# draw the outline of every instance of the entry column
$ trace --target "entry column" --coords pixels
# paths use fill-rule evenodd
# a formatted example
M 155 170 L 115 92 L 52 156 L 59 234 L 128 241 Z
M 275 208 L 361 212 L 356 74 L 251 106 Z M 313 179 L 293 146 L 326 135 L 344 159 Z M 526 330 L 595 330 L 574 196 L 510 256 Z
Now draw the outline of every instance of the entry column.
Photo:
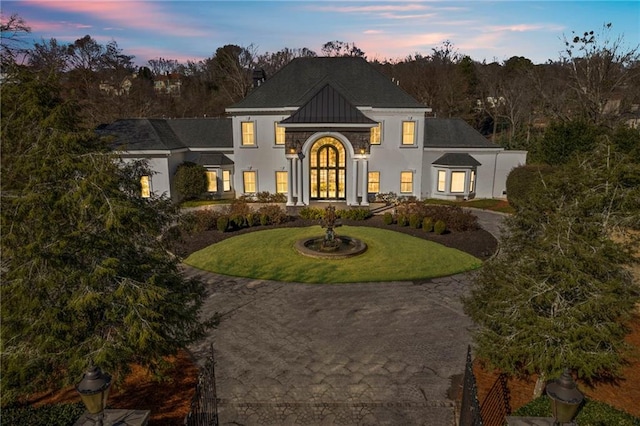
M 368 197 L 368 159 L 365 157 L 363 157 L 362 162 L 362 166 L 361 193 L 362 197 L 360 205 L 365 206 L 369 206 Z
M 300 159 L 300 155 L 296 161 L 297 165 L 297 179 L 298 183 L 297 188 L 297 201 L 296 205 L 300 206 L 304 206 L 303 195 L 303 161 L 304 155 Z
M 294 190 L 294 161 L 293 163 L 294 157 L 292 156 L 287 156 L 288 163 L 287 184 L 287 199 L 286 206 L 293 206 L 294 204 L 293 200 Z

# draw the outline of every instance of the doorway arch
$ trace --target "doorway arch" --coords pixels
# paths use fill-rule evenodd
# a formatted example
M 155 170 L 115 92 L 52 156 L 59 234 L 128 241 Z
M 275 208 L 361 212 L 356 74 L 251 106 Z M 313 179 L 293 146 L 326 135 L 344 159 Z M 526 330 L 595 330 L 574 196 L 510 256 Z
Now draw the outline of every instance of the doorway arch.
M 310 178 L 310 198 L 313 200 L 346 200 L 346 150 L 343 144 L 337 139 L 333 137 L 322 137 L 313 144 L 310 150 L 309 166 Z

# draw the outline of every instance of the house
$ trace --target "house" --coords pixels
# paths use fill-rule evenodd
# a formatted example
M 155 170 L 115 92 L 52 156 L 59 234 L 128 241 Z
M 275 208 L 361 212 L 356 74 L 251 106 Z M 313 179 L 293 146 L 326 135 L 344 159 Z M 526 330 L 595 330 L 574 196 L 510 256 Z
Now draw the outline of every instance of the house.
M 228 118 L 120 120 L 104 127 L 100 131 L 116 136 L 117 143 L 125 148 L 124 158 L 147 158 L 157 174 L 149 177 L 148 190 L 173 196 L 171 177 L 180 163 L 190 161 L 202 164 L 208 171 L 211 195 L 215 197 L 229 197 L 254 194 L 258 192 L 285 193 L 288 205 L 303 206 L 315 201 L 341 201 L 352 206 L 367 206 L 380 192 L 420 198 L 464 199 L 505 197 L 505 181 L 510 170 L 526 162 L 526 151 L 508 151 L 489 141 L 461 119 L 427 118 L 430 109 L 418 102 L 362 58 L 348 57 L 296 58 L 270 78 L 265 80 L 242 100 L 226 109 Z
M 154 91 L 159 94 L 165 94 L 175 96 L 179 96 L 181 91 L 182 83 L 182 75 L 175 73 L 167 73 L 167 74 L 154 77 L 153 81 L 154 83 Z

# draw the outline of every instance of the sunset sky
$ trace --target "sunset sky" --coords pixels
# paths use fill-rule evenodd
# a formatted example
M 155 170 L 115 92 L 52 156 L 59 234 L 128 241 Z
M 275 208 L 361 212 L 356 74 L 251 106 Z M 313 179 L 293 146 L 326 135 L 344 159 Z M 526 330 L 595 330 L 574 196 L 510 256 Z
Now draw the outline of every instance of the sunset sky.
M 503 61 L 513 56 L 524 56 L 537 63 L 558 59 L 563 46 L 563 36 L 571 37 L 573 32 L 600 31 L 605 23 L 613 23 L 611 34 L 615 37 L 622 35 L 626 46 L 637 46 L 640 42 L 640 5 L 639 1 L 435 1 L 321 1 L 135 1 L 117 0 L 103 1 L 81 0 L 62 1 L 52 0 L 17 1 L 3 0 L 1 5 L 3 21 L 12 14 L 20 15 L 33 30 L 27 40 L 38 41 L 54 38 L 60 43 L 71 43 L 87 34 L 102 44 L 115 40 L 124 53 L 135 56 L 135 65 L 145 65 L 150 58 L 174 59 L 184 63 L 188 60 L 197 61 L 212 56 L 217 48 L 227 44 L 246 46 L 253 45 L 257 53 L 275 52 L 284 48 L 308 48 L 320 54 L 323 43 L 334 40 L 353 43 L 365 52 L 368 59 L 402 59 L 417 52 L 425 56 L 448 39 L 459 53 L 471 56 L 474 60 Z

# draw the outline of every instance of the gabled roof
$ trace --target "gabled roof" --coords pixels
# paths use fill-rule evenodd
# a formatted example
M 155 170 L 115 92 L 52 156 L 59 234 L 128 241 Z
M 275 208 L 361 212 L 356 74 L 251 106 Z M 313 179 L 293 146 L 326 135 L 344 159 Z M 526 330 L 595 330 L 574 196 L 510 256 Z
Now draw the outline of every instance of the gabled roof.
M 438 165 L 449 166 L 457 166 L 476 167 L 482 164 L 470 155 L 466 153 L 446 153 L 433 162 L 432 164 Z
M 101 125 L 97 130 L 98 134 L 105 136 L 113 136 L 113 146 L 128 151 L 168 151 L 192 148 L 224 148 L 233 149 L 231 118 L 200 118 L 198 119 L 122 119 L 106 125 Z
M 232 165 L 235 163 L 228 157 L 222 153 L 202 153 L 197 157 L 196 163 L 203 166 L 215 166 Z
M 300 107 L 310 100 L 322 87 L 328 84 L 337 89 L 354 107 L 395 108 L 426 108 L 364 59 L 355 57 L 309 57 L 294 59 L 239 102 L 231 106 L 228 111 L 239 109 L 256 109 L 294 107 Z
M 281 122 L 283 124 L 299 124 L 320 123 L 343 124 L 369 124 L 373 125 L 378 124 L 374 121 L 367 117 L 350 103 L 345 97 L 330 84 L 326 84 L 310 99 L 292 115 Z
M 440 147 L 449 148 L 501 148 L 487 139 L 464 120 L 457 118 L 446 119 L 438 118 L 425 118 L 425 125 L 424 148 L 436 148 Z

